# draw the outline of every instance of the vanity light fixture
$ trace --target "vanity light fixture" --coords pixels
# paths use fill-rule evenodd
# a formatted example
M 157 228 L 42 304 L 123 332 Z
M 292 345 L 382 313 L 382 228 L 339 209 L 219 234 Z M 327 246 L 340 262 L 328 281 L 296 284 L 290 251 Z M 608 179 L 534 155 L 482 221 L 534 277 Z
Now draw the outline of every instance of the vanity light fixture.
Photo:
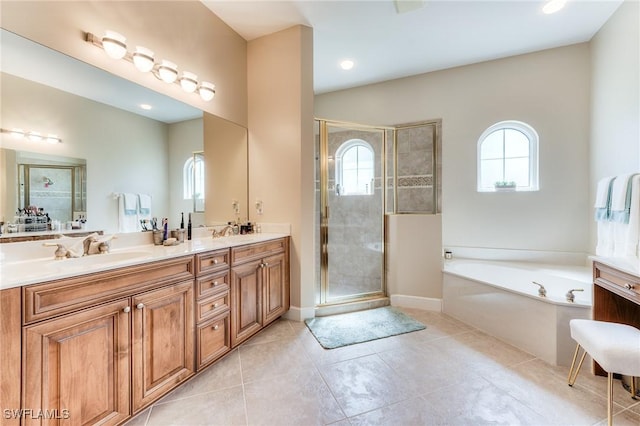
M 184 71 L 180 80 L 180 84 L 184 91 L 190 93 L 194 92 L 198 85 L 197 76 L 190 72 Z
M 347 59 L 340 62 L 340 67 L 344 70 L 350 70 L 352 69 L 354 65 L 354 61 L 350 60 L 351 59 Z
M 102 38 L 102 45 L 104 49 L 108 56 L 115 59 L 120 59 L 124 58 L 127 52 L 126 43 L 126 38 L 120 34 L 116 32 L 107 30 Z
M 136 46 L 136 50 L 132 53 L 127 52 L 126 38 L 122 35 L 114 31 L 106 30 L 104 37 L 98 37 L 89 32 L 85 33 L 85 41 L 105 50 L 108 56 L 117 59 L 123 59 L 133 63 L 138 70 L 142 72 L 150 72 L 157 78 L 169 84 L 175 83 L 179 84 L 185 92 L 192 93 L 197 92 L 204 101 L 211 101 L 215 95 L 215 85 L 205 81 L 199 82 L 196 74 L 184 70 L 179 77 L 178 66 L 174 63 L 165 59 L 156 64 L 154 57 L 154 52 L 147 48 L 140 46 Z
M 209 101 L 213 99 L 215 95 L 215 87 L 216 86 L 211 83 L 207 82 L 202 82 L 199 87 L 198 91 L 201 97 L 204 101 Z
M 154 67 L 154 52 L 146 48 L 141 46 L 137 46 L 135 51 L 132 55 L 132 59 L 134 64 L 139 71 L 143 72 L 147 72 L 151 71 Z
M 57 135 L 53 134 L 49 134 L 45 136 L 38 132 L 30 131 L 24 131 L 21 129 L 14 129 L 8 130 L 1 127 L 0 133 L 5 133 L 9 134 L 13 137 L 18 138 L 25 138 L 35 142 L 41 141 L 45 141 L 49 143 L 54 144 L 62 143 L 62 141 Z

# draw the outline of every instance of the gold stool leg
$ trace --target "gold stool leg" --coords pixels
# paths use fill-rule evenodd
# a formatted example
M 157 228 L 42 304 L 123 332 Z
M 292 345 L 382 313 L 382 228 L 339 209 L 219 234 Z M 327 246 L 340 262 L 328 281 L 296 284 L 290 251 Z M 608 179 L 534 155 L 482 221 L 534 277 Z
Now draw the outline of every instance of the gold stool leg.
M 573 386 L 577 378 L 579 372 L 582 366 L 584 360 L 586 356 L 586 351 L 584 351 L 581 357 L 578 365 L 574 374 L 573 372 L 576 360 L 579 352 L 580 347 L 577 343 L 575 352 L 573 358 L 568 377 L 568 385 Z
M 608 422 L 608 426 L 612 426 L 613 424 L 613 373 L 609 372 L 608 375 L 608 413 L 607 418 Z

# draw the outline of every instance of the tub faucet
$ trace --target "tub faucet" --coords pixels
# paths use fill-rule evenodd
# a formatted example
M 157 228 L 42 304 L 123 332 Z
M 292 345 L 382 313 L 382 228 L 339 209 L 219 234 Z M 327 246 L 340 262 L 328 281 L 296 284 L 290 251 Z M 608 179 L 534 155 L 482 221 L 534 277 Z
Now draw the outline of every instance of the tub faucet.
M 546 297 L 547 292 L 545 287 L 541 284 L 538 283 L 534 281 L 532 281 L 532 283 L 539 286 L 538 293 L 540 297 Z
M 566 298 L 568 302 L 574 302 L 575 296 L 573 293 L 575 291 L 584 291 L 584 289 L 570 289 L 566 294 Z

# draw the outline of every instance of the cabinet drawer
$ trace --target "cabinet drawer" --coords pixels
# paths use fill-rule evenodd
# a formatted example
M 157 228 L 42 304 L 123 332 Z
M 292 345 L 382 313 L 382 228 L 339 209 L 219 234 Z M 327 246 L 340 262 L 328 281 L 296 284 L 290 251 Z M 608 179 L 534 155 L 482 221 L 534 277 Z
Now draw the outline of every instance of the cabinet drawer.
M 636 299 L 640 300 L 640 277 L 628 274 L 618 270 L 599 263 L 594 263 L 594 276 L 596 284 L 600 284 L 625 297 L 632 299 Z
M 211 363 L 225 354 L 231 349 L 229 311 L 223 314 L 203 323 L 197 327 L 197 365 L 198 370 Z
M 198 322 L 199 322 L 228 310 L 230 305 L 229 298 L 229 292 L 227 291 L 198 302 L 196 307 L 197 311 L 196 316 Z
M 65 279 L 58 280 L 23 287 L 23 321 L 27 323 L 52 317 L 109 301 L 121 297 L 127 297 L 136 293 L 183 280 L 193 280 L 193 256 L 170 259 Z
M 223 272 L 202 277 L 196 279 L 196 298 L 199 300 L 221 292 L 229 290 L 229 274 L 228 270 Z
M 229 257 L 229 250 L 227 249 L 195 255 L 196 271 L 196 275 L 213 272 L 226 269 L 230 266 Z
M 244 246 L 235 247 L 231 249 L 231 261 L 233 265 L 242 263 L 253 260 L 259 259 L 265 256 L 285 251 L 286 245 L 286 239 L 279 239 L 277 240 L 269 241 L 262 243 L 252 244 Z

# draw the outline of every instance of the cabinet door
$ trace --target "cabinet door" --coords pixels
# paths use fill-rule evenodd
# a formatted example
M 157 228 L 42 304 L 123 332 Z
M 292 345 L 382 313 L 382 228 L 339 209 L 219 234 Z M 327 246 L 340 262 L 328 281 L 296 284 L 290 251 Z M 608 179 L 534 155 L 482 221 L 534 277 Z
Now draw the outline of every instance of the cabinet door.
M 182 283 L 148 292 L 133 297 L 133 342 L 132 359 L 133 381 L 133 411 L 136 412 L 176 386 L 194 373 L 194 343 L 195 327 L 193 307 L 194 303 L 193 282 L 187 281 Z
M 24 416 L 23 425 L 67 423 L 81 425 L 89 424 L 114 425 L 122 422 L 130 415 L 129 354 L 130 328 L 128 308 L 128 298 L 43 322 L 23 328 L 23 407 L 30 409 L 33 414 Z
M 256 261 L 232 268 L 231 275 L 231 302 L 232 306 L 231 327 L 231 341 L 232 347 L 247 339 L 262 328 L 263 321 L 262 310 L 262 261 Z
M 289 308 L 289 285 L 286 272 L 288 267 L 284 252 L 264 259 L 264 282 L 263 286 L 264 298 L 263 310 L 264 318 L 264 325 L 266 325 L 284 314 Z

